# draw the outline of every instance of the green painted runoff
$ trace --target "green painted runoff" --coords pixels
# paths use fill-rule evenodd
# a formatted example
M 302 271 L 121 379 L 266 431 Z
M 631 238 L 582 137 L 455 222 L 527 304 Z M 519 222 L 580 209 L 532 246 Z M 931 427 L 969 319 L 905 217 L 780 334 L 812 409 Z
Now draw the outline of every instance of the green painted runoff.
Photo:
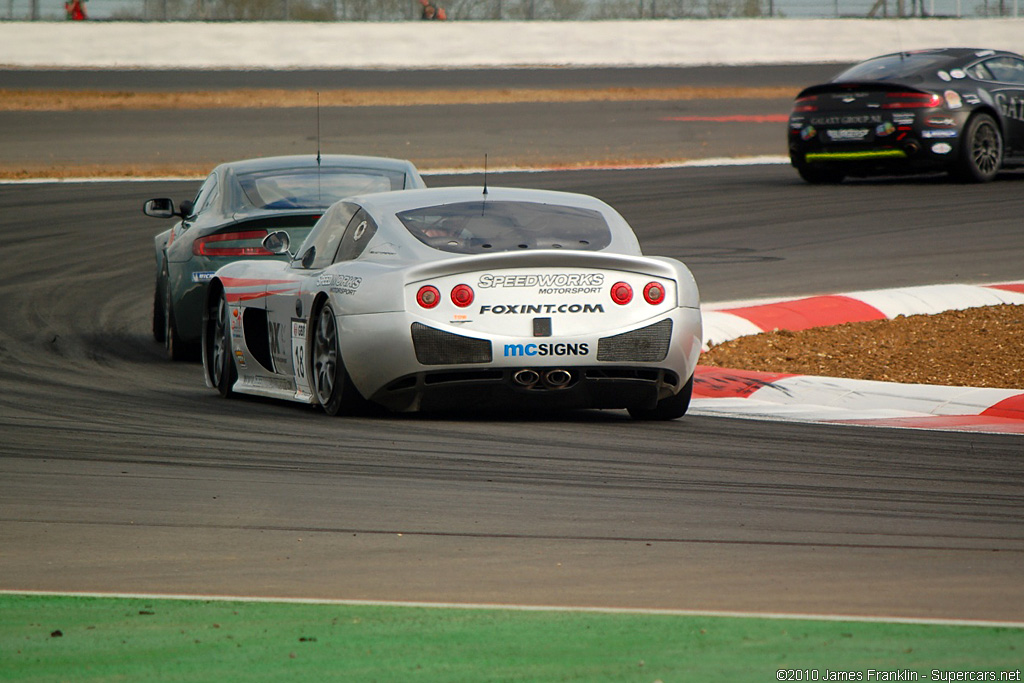
M 618 681 L 656 682 L 687 681 L 950 680 L 1019 680 L 1024 659 L 1024 629 L 1017 628 L 557 611 L 536 611 L 168 599 L 76 597 L 0 594 L 0 681 L 64 682 L 169 681 Z M 961 671 L 995 678 L 956 678 Z

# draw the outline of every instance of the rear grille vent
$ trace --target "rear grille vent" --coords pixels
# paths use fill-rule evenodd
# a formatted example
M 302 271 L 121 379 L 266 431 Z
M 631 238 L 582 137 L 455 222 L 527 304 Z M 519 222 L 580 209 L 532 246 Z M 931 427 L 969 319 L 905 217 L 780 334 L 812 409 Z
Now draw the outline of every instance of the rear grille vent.
M 489 363 L 492 359 L 491 341 L 458 335 L 435 329 L 419 323 L 413 323 L 411 329 L 413 342 L 417 359 L 422 365 L 438 365 L 480 363 Z
M 652 325 L 618 335 L 599 339 L 597 359 L 600 361 L 621 362 L 656 362 L 664 360 L 668 353 L 672 332 L 672 319 L 666 319 Z

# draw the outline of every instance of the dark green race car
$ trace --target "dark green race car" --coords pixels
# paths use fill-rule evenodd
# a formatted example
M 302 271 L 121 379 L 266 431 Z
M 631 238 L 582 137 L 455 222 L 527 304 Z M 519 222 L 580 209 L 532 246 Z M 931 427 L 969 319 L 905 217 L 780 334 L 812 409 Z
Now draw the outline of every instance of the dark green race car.
M 288 231 L 292 244 L 300 244 L 325 209 L 341 198 L 368 193 L 426 187 L 413 163 L 398 159 L 342 155 L 262 157 L 220 164 L 206 178 L 194 199 L 182 201 L 176 209 L 172 198 L 151 199 L 144 203 L 144 214 L 159 218 L 180 218 L 178 223 L 155 237 L 156 278 L 153 312 L 153 336 L 164 344 L 171 360 L 198 359 L 202 325 L 202 304 L 207 283 L 219 267 L 234 260 L 258 258 L 283 259 L 261 247 L 264 236 L 278 230 Z

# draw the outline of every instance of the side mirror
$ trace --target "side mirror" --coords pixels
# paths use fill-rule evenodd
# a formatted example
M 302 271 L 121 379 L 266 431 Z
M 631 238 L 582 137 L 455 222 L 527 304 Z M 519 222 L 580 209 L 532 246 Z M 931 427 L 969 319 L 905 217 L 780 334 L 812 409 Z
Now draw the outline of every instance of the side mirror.
M 152 199 L 145 202 L 143 207 L 143 211 L 145 215 L 158 218 L 171 218 L 177 215 L 174 209 L 174 202 L 169 198 L 158 198 Z
M 303 255 L 301 261 L 303 267 L 307 269 L 311 267 L 315 259 L 316 255 L 316 246 L 311 246 Z
M 290 246 L 290 238 L 287 232 L 283 231 L 276 231 L 268 234 L 262 239 L 262 247 L 273 254 L 282 255 L 286 254 L 291 255 L 289 250 Z

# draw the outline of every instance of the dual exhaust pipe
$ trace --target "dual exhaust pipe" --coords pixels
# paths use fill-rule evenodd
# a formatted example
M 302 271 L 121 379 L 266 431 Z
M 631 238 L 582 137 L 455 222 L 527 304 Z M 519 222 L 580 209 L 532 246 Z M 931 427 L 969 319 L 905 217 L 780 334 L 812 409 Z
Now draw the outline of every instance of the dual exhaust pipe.
M 537 384 L 546 389 L 561 389 L 567 387 L 573 379 L 571 372 L 564 369 L 535 370 L 526 368 L 516 371 L 512 378 L 515 385 L 525 388 L 537 388 Z

